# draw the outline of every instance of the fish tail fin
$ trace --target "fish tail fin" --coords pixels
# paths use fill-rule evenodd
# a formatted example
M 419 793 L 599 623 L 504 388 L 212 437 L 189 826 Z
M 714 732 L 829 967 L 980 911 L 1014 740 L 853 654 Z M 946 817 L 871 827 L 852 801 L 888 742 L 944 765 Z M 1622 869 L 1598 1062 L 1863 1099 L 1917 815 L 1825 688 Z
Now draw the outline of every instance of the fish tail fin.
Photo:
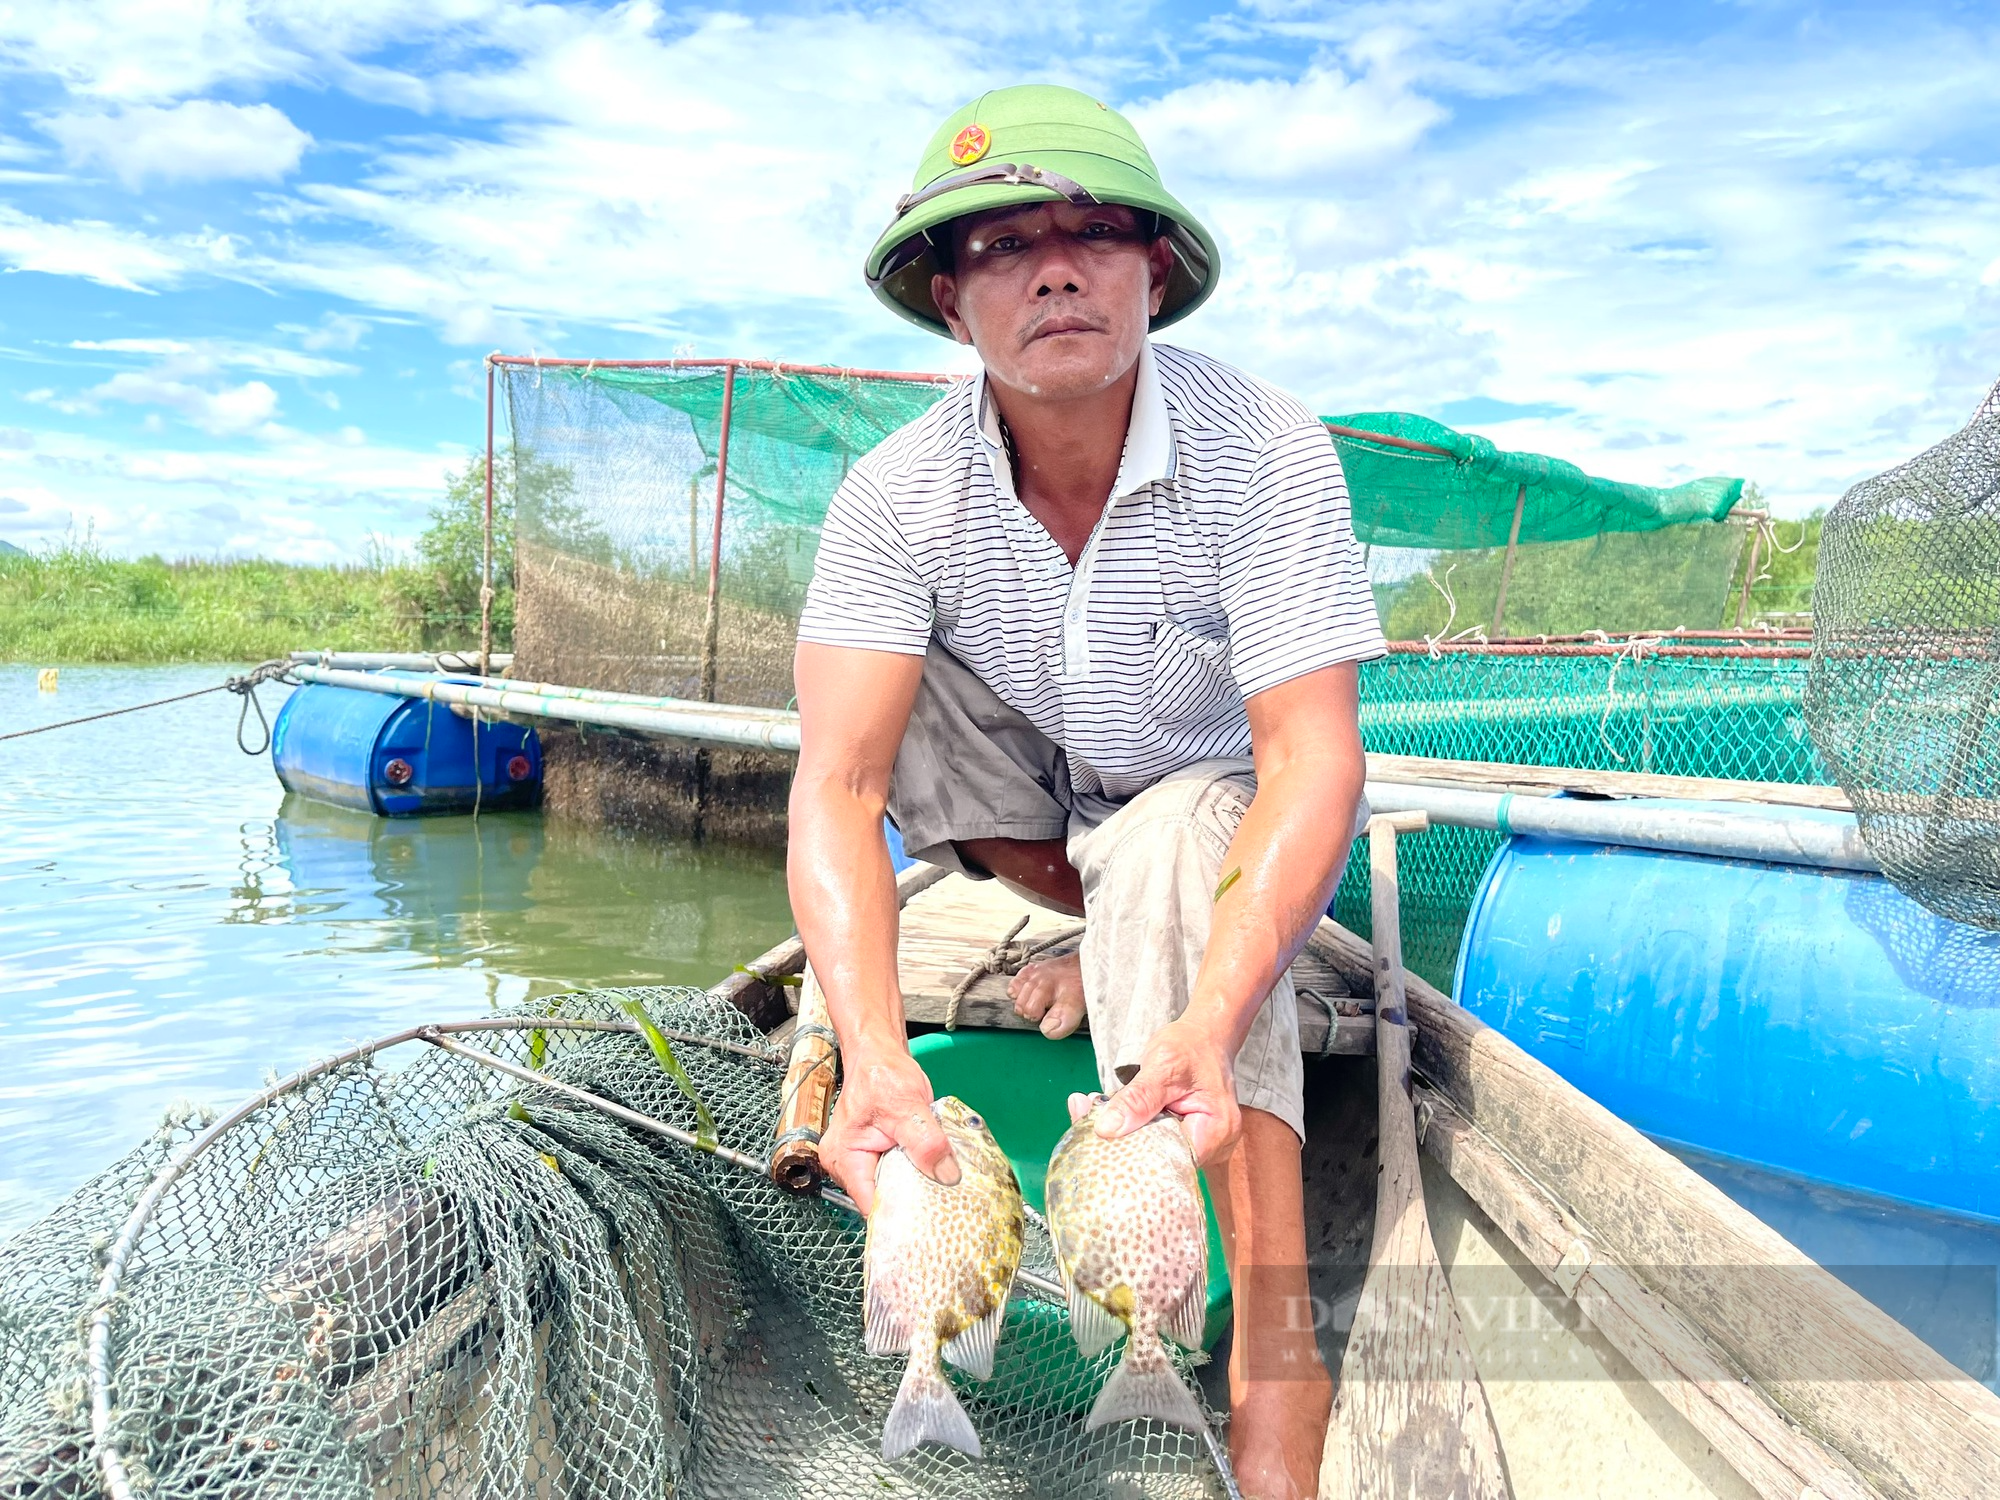
M 979 1438 L 938 1362 L 936 1347 L 914 1349 L 883 1429 L 882 1452 L 885 1459 L 898 1460 L 923 1442 L 939 1443 L 978 1458 L 983 1454 Z
M 1094 1430 L 1118 1421 L 1147 1417 L 1198 1432 L 1206 1424 L 1201 1409 L 1176 1370 L 1156 1332 L 1135 1330 L 1124 1356 L 1112 1372 L 1085 1421 L 1086 1430 Z

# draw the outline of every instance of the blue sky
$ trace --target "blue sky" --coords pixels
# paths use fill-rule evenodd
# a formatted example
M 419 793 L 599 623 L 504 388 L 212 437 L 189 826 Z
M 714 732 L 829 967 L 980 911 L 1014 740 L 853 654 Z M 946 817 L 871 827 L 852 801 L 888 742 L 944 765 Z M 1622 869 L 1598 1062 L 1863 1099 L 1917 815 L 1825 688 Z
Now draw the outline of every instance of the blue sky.
M 491 349 L 613 358 L 693 352 L 916 368 L 965 368 L 965 354 L 892 318 L 865 293 L 857 268 L 935 122 L 983 88 L 1036 79 L 1074 83 L 1125 110 L 1225 249 L 1221 292 L 1171 335 L 1287 386 L 1324 411 L 1419 410 L 1620 478 L 1667 482 L 1710 472 L 1754 477 L 1783 514 L 1801 512 L 1957 427 L 2000 371 L 2000 34 L 1990 5 L 1602 4 L 1435 0 L 1356 4 L 761 6 L 739 10 L 458 0 L 64 0 L 0 6 L 0 539 L 34 547 L 86 529 L 112 552 L 348 559 L 407 542 L 481 433 L 480 358 Z

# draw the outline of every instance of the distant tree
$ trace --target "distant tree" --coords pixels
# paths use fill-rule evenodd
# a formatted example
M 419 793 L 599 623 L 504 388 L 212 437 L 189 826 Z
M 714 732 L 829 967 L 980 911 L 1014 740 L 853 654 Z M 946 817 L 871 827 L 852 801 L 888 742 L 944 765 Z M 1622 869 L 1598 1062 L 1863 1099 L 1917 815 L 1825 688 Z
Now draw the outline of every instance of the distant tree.
M 445 495 L 431 511 L 430 524 L 418 539 L 410 587 L 411 601 L 421 615 L 426 647 L 466 648 L 478 642 L 485 521 L 485 458 L 480 454 L 447 479 Z M 495 455 L 493 525 L 493 616 L 496 647 L 511 648 L 514 619 L 517 519 L 525 514 L 529 533 L 544 544 L 609 557 L 609 541 L 590 524 L 573 498 L 574 482 L 567 468 L 503 450 Z

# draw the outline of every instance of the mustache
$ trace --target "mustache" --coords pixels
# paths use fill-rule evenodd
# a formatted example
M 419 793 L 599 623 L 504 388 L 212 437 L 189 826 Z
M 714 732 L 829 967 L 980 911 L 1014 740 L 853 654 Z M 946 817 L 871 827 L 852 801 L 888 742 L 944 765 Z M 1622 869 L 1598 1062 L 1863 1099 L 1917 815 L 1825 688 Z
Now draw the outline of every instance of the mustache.
M 1108 319 L 1097 313 L 1074 306 L 1054 305 L 1043 310 L 1020 331 L 1020 343 L 1024 345 L 1036 339 L 1050 323 L 1061 320 L 1083 325 L 1088 331 L 1107 332 L 1109 327 Z

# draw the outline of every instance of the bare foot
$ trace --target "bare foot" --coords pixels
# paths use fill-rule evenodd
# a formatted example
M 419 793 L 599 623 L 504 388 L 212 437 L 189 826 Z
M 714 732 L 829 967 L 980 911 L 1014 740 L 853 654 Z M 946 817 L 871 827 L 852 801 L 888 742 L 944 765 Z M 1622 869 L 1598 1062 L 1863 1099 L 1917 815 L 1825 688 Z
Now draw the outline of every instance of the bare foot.
M 1232 1466 L 1244 1500 L 1309 1500 L 1318 1493 L 1319 1466 L 1333 1395 L 1331 1381 L 1315 1361 L 1311 1375 L 1246 1383 L 1232 1399 L 1229 1429 Z
M 1084 1018 L 1085 1006 L 1079 955 L 1072 954 L 1024 966 L 1010 981 L 1009 994 L 1017 1014 L 1030 1021 L 1038 1021 L 1043 1035 L 1051 1039 L 1060 1039 L 1074 1034 Z

